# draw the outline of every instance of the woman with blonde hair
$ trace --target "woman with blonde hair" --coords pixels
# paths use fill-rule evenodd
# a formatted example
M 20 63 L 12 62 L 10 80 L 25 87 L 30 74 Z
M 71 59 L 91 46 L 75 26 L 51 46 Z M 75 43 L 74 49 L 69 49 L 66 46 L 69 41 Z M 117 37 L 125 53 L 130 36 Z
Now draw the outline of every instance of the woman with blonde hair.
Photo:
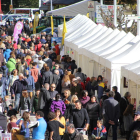
M 28 65 L 28 67 L 32 59 L 30 55 L 27 55 L 25 58 Z
M 70 79 L 68 75 L 64 75 L 63 79 L 62 80 L 62 93 L 64 93 L 64 89 L 65 90 L 70 88 Z

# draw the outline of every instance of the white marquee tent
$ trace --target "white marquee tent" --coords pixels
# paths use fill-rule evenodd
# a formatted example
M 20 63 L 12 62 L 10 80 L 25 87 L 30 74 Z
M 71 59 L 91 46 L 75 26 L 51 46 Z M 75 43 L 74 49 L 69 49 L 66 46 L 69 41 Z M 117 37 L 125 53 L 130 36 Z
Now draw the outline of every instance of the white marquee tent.
M 76 60 L 78 66 L 82 67 L 84 73 L 85 73 L 89 76 L 96 76 L 99 74 L 101 74 L 109 80 L 109 85 L 112 86 L 117 85 L 120 92 L 120 88 L 123 90 L 120 86 L 121 80 L 121 66 L 129 64 L 138 61 L 140 56 L 138 58 L 132 59 L 132 56 L 138 55 L 139 50 L 138 46 L 140 45 L 140 40 L 139 36 L 135 36 L 130 33 L 127 33 L 127 35 L 124 31 L 120 31 L 117 29 L 113 30 L 104 26 L 100 25 L 97 25 L 92 21 L 85 16 L 81 15 L 78 15 L 70 21 L 66 23 L 68 32 L 66 35 L 65 42 L 65 54 L 69 54 L 72 58 Z M 60 25 L 58 31 L 59 29 L 59 36 L 61 36 L 63 28 L 63 25 Z

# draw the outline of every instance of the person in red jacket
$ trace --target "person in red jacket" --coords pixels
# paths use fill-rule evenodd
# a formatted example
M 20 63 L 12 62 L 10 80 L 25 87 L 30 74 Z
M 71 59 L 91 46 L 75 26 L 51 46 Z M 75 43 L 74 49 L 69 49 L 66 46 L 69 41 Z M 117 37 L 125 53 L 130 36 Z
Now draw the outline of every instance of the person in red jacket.
M 39 41 L 41 40 L 37 40 L 37 45 L 35 45 L 35 51 L 38 52 L 39 52 L 42 46 L 41 42 Z
M 58 45 L 56 41 L 53 41 L 53 45 L 55 46 L 56 51 L 56 55 L 60 55 L 59 43 Z

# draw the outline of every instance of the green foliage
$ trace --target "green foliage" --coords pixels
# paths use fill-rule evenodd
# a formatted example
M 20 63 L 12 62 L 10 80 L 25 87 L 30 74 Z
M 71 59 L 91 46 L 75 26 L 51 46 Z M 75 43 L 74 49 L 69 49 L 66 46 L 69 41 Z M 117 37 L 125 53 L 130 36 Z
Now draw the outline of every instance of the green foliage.
M 38 8 L 39 6 L 39 0 L 24 0 L 24 3 L 23 1 L 21 7 L 35 8 Z

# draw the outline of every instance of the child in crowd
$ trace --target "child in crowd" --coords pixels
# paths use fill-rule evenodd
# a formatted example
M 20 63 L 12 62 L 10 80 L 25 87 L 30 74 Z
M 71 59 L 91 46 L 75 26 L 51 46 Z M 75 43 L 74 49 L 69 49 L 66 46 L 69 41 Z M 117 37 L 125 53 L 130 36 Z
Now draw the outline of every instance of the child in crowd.
M 101 140 L 105 140 L 107 135 L 107 133 L 106 129 L 103 125 L 103 122 L 100 120 L 98 120 L 97 123 L 97 127 L 95 127 L 92 133 L 92 138 L 95 140 L 100 139 Z
M 21 117 L 25 111 L 29 111 L 29 113 L 31 108 L 30 101 L 30 96 L 29 98 L 27 90 L 23 90 L 22 93 L 22 95 L 20 99 L 19 108 L 21 108 Z
M 14 116 L 12 115 L 16 116 L 17 112 L 14 108 L 13 110 L 13 105 L 11 103 L 9 106 L 9 111 L 8 109 L 7 116 L 9 117 Z
M 33 100 L 33 105 L 32 106 L 33 110 L 33 114 L 35 114 L 38 110 L 38 102 L 40 90 L 38 90 L 37 89 L 36 94 Z

